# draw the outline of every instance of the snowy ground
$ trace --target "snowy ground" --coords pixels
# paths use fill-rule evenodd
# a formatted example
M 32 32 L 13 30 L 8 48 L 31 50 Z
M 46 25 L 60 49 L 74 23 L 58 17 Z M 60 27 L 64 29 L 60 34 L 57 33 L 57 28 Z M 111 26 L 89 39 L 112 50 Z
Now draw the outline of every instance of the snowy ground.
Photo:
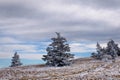
M 75 63 L 70 66 L 62 67 L 46 67 L 42 65 L 25 66 L 19 67 L 10 68 L 0 69 L 0 80 L 120 80 L 120 58 L 116 59 L 116 62 L 109 61 L 107 62 L 95 60 L 88 58 L 84 58 L 86 59 L 78 59 L 73 62 Z

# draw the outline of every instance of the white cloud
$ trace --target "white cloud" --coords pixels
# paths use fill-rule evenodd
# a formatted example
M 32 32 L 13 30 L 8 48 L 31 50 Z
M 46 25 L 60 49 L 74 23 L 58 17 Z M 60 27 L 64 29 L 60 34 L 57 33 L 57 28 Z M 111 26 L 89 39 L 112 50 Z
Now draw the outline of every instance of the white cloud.
M 38 48 L 37 50 L 35 45 L 1 45 L 0 48 L 0 58 L 10 58 L 14 55 L 15 51 L 17 51 L 21 58 L 30 59 L 41 59 L 43 54 L 45 53 L 45 50 L 41 49 L 38 50 Z
M 95 46 L 94 45 L 96 44 L 91 44 L 79 43 L 72 43 L 71 45 L 70 43 L 71 51 L 72 52 L 78 52 L 76 53 L 80 52 L 79 53 L 87 52 L 91 52 L 95 51 Z
M 18 44 L 14 44 L 12 45 L 1 45 L 0 47 L 0 51 L 4 51 L 11 52 L 18 51 L 31 52 L 36 52 L 35 48 L 37 47 L 33 45 L 18 45 L 20 44 L 16 45 Z
M 38 59 L 40 60 L 44 57 L 42 56 L 46 54 L 20 54 L 20 57 L 24 59 Z
M 18 40 L 9 36 L 10 37 L 0 37 L 0 44 L 3 43 L 18 43 L 22 42 Z
M 81 43 L 75 42 L 70 44 L 71 50 L 71 52 L 83 53 L 86 52 L 91 52 L 91 53 L 96 51 L 96 44 L 98 43 Z M 106 47 L 106 43 L 100 43 L 101 47 Z
M 55 18 L 63 19 L 67 19 L 66 17 L 68 17 L 68 19 L 76 19 L 76 20 L 85 19 L 91 20 L 102 21 L 109 25 L 111 25 L 115 27 L 118 27 L 120 24 L 120 20 L 119 22 L 120 13 L 119 15 L 120 10 L 116 9 L 118 10 L 111 10 L 103 9 L 99 9 L 89 6 L 85 5 L 73 4 L 66 3 L 63 1 L 50 1 L 49 4 L 46 5 L 46 0 L 45 2 L 43 1 L 42 0 L 41 5 L 38 5 L 37 1 L 36 3 L 35 1 L 33 7 L 37 7 L 35 8 L 39 10 L 38 11 L 40 10 L 41 12 L 41 9 L 45 11 L 46 13 L 53 14 L 55 16 L 57 17 Z M 42 8 L 37 8 L 40 7 Z M 62 16 L 64 17 L 61 17 Z
M 1 53 L 0 51 L 0 59 L 8 59 L 12 58 L 13 54 L 14 53 L 6 52 L 2 51 Z
M 20 57 L 20 59 L 34 59 L 32 60 L 39 59 L 40 60 L 44 57 L 42 56 L 46 54 L 40 54 L 32 53 L 28 54 L 30 53 L 25 54 L 27 53 L 23 54 L 18 53 L 18 54 Z M 11 52 L 8 53 L 4 52 L 0 52 L 0 59 L 12 59 L 12 58 L 14 55 L 14 53 L 9 53 Z
M 12 58 L 12 57 L 16 51 L 17 51 L 21 58 L 30 59 L 30 58 L 33 59 L 39 59 L 37 58 L 41 59 L 42 55 L 47 52 L 45 50 L 45 49 L 42 48 L 47 45 L 48 45 L 49 42 L 42 42 L 36 43 L 38 42 L 32 42 L 34 43 L 30 42 L 30 43 L 25 41 L 21 41 L 17 39 L 10 37 L 1 37 L 0 40 L 0 58 Z

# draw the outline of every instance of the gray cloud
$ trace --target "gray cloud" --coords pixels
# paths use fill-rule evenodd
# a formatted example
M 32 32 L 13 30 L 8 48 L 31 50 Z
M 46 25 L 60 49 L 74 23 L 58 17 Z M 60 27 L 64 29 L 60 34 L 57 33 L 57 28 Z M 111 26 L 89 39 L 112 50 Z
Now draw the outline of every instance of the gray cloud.
M 120 1 L 118 0 L 76 0 L 72 1 L 73 0 L 70 1 L 72 5 L 74 2 L 76 4 L 88 6 L 100 9 L 100 8 L 107 9 L 119 9 L 120 7 L 119 3 L 120 5 Z M 70 0 L 66 1 L 69 2 L 69 1 Z
M 24 18 L 27 19 L 25 18 L 30 19 L 43 19 L 47 17 L 48 16 L 50 15 L 46 13 L 41 9 L 42 10 L 38 11 L 34 9 L 29 5 L 30 6 L 26 5 L 30 3 L 27 2 L 26 4 L 25 2 L 21 0 L 21 3 L 20 1 L 16 2 L 12 2 L 12 0 L 10 3 L 10 1 L 2 3 L 0 3 L 0 10 L 1 14 L 0 12 L 0 17 L 4 19 L 9 18 L 18 18 L 19 19 Z M 40 10 L 40 7 L 39 8 Z
M 31 1 L 33 0 L 25 1 L 22 0 L 18 2 L 10 2 L 8 1 L 3 4 L 0 5 L 0 29 L 1 33 L 0 36 L 8 36 L 15 37 L 21 40 L 30 40 L 39 41 L 45 39 L 47 39 L 52 36 L 54 32 L 60 32 L 71 40 L 95 40 L 93 41 L 101 40 L 105 40 L 111 38 L 117 39 L 119 38 L 118 33 L 119 35 L 119 24 L 120 26 L 119 18 L 120 16 L 118 12 L 119 12 L 120 6 L 118 5 L 120 1 L 118 0 L 92 0 L 86 0 L 88 1 L 83 0 L 67 1 L 69 0 L 64 1 L 62 0 L 54 1 L 55 0 L 48 1 L 50 0 L 45 1 L 39 0 L 41 1 Z M 99 8 L 98 10 L 95 8 Z M 118 10 L 115 9 L 117 8 Z
M 120 35 L 119 37 L 120 31 L 120 4 L 119 6 L 120 1 L 118 0 L 18 0 L 1 0 L 0 3 L 0 51 L 0 55 L 3 57 L 11 57 L 12 53 L 17 50 L 18 52 L 23 54 L 20 56 L 26 56 L 26 53 L 31 54 L 39 53 L 41 54 L 44 50 L 45 52 L 45 47 L 49 44 L 50 40 L 51 37 L 55 37 L 56 36 L 55 32 L 61 32 L 61 35 L 67 38 L 67 39 L 70 43 L 72 53 L 73 52 L 93 52 L 95 49 L 96 42 L 100 42 L 103 46 L 109 39 L 114 39 L 115 41 L 120 42 Z M 45 43 L 45 46 L 40 43 L 41 41 Z M 27 56 L 27 58 L 30 57 L 31 59 L 31 56 Z
M 27 9 L 19 4 L 6 4 L 8 5 L 3 4 L 1 5 L 0 6 L 0 12 L 1 12 L 0 16 L 6 18 L 19 17 L 24 17 L 30 14 L 30 10 Z

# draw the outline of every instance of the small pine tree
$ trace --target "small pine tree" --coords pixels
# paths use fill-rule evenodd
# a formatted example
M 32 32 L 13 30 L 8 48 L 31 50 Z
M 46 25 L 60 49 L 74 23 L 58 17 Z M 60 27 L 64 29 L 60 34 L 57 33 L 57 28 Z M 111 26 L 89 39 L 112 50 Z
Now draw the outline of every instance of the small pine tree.
M 100 52 L 102 49 L 102 48 L 98 42 L 97 43 L 96 47 L 98 47 L 96 49 L 99 54 Z
M 13 67 L 22 65 L 22 62 L 21 64 L 19 56 L 16 51 L 14 55 L 12 58 L 11 66 L 9 67 Z
M 61 37 L 60 33 L 57 33 L 56 31 L 57 37 L 58 38 L 53 38 L 50 40 L 54 41 L 47 47 L 46 51 L 48 52 L 47 55 L 43 55 L 44 58 L 41 58 L 45 61 L 47 61 L 46 65 L 51 66 L 64 66 L 72 64 L 71 63 L 70 59 L 74 57 L 74 55 L 69 53 L 70 51 L 70 49 L 69 44 L 65 43 L 68 41 L 63 37 Z
M 97 53 L 97 58 L 100 59 L 102 59 L 104 52 L 103 54 L 103 50 L 99 43 L 97 43 L 96 47 L 98 48 L 96 48 L 98 55 Z

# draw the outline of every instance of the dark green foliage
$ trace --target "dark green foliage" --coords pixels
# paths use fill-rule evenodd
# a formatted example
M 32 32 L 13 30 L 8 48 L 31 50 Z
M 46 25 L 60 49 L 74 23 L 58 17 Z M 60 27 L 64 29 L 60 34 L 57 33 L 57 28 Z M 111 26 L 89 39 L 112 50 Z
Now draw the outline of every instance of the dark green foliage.
M 70 49 L 69 44 L 66 43 L 67 41 L 65 38 L 60 36 L 60 35 L 61 34 L 56 32 L 57 36 L 57 38 L 51 38 L 51 39 L 53 42 L 47 47 L 46 51 L 48 52 L 47 55 L 43 55 L 43 58 L 42 58 L 45 62 L 46 60 L 46 65 L 51 66 L 63 66 L 70 65 L 71 64 L 70 59 L 74 57 L 74 55 L 69 53 L 70 51 Z
M 106 48 L 102 48 L 98 42 L 96 46 L 97 48 L 96 47 L 97 52 L 95 53 L 90 54 L 93 55 L 91 57 L 101 60 L 105 58 L 107 59 L 109 56 L 109 60 L 111 55 L 111 59 L 114 59 L 118 56 L 120 56 L 120 48 L 118 47 L 118 43 L 117 45 L 113 40 L 111 40 L 107 43 L 107 47 Z
M 12 58 L 11 66 L 9 67 L 13 67 L 22 65 L 22 62 L 21 64 L 19 56 L 16 51 L 14 55 Z
M 112 56 L 113 59 L 118 56 L 119 52 L 120 52 L 120 50 L 117 43 L 116 45 L 115 42 L 112 40 L 107 43 L 106 53 Z

